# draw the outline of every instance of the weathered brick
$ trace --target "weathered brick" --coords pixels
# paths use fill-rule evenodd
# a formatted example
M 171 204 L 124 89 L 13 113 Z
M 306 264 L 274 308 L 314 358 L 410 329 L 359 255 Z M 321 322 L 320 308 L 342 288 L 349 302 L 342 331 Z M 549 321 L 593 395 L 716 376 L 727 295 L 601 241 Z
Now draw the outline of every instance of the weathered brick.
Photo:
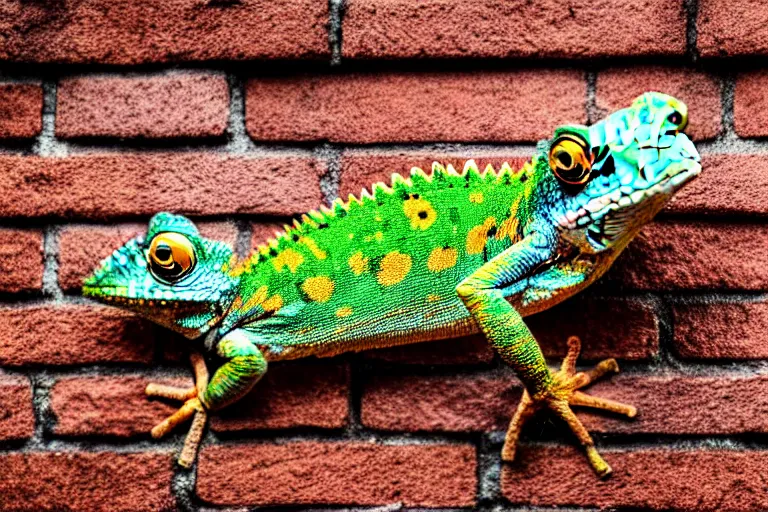
M 61 230 L 59 237 L 59 285 L 66 290 L 74 290 L 79 289 L 84 278 L 88 276 L 99 264 L 101 260 L 107 257 L 115 250 L 132 238 L 140 234 L 146 233 L 147 228 L 146 224 L 122 224 L 115 226 L 69 225 Z M 203 236 L 225 242 L 233 248 L 237 237 L 237 229 L 234 224 L 226 222 L 203 222 L 196 224 Z
M 92 305 L 34 305 L 30 306 L 0 308 L 0 365 L 14 366 L 31 364 L 50 365 L 63 365 L 102 362 L 151 362 L 154 343 L 154 331 L 148 322 L 115 308 Z
M 288 215 L 318 207 L 321 200 L 319 177 L 325 172 L 324 165 L 309 157 L 242 157 L 211 153 L 158 153 L 133 154 L 117 153 L 80 155 L 63 158 L 46 158 L 31 156 L 0 156 L 0 187 L 4 192 L 0 198 L 0 216 L 24 216 L 109 217 L 135 215 L 148 216 L 162 210 L 191 215 L 210 215 L 236 213 L 250 213 Z
M 348 400 L 349 386 L 346 366 L 340 364 L 330 365 L 288 363 L 271 367 L 264 379 L 257 384 L 251 393 L 236 403 L 216 413 L 212 419 L 211 428 L 219 432 L 258 429 L 273 429 L 305 426 L 327 428 L 340 428 L 346 424 L 348 415 Z
M 559 505 L 610 508 L 627 508 L 647 510 L 673 510 L 704 512 L 743 512 L 768 509 L 768 495 L 765 491 L 764 473 L 768 463 L 768 451 L 743 451 L 723 449 L 697 450 L 680 450 L 667 448 L 626 451 L 601 451 L 614 470 L 613 476 L 606 480 L 597 479 L 590 470 L 582 453 L 573 447 L 522 447 L 518 460 L 505 467 L 502 473 L 502 491 L 505 497 L 514 504 L 529 504 L 535 506 L 554 506 Z
M 206 73 L 173 74 L 167 75 L 131 77 L 115 76 L 87 76 L 61 80 L 57 90 L 56 135 L 63 138 L 91 137 L 154 138 L 193 137 L 209 137 L 222 136 L 227 124 L 229 105 L 228 83 L 223 75 Z
M 764 7 L 762 0 L 701 0 L 698 5 L 697 30 L 697 46 L 701 55 L 705 57 L 719 57 L 743 55 L 768 55 L 768 11 Z
M 0 455 L 0 465 L 3 469 L 3 476 L 0 480 L 0 510 L 11 512 L 44 511 L 98 511 L 121 512 L 156 510 L 176 510 L 176 503 L 171 491 L 171 483 L 173 476 L 171 455 L 159 453 L 125 453 L 103 452 L 73 453 L 69 452 L 33 452 L 29 453 L 7 453 Z
M 673 303 L 675 327 L 674 339 L 676 349 L 681 357 L 695 359 L 768 359 L 768 302 L 727 302 L 689 303 Z
M 31 437 L 34 433 L 35 422 L 32 404 L 32 393 L 30 383 L 27 379 L 0 375 L 0 440 L 19 440 Z
M 258 246 L 266 242 L 267 240 L 275 237 L 276 233 L 284 231 L 284 224 L 290 224 L 290 221 L 282 222 L 273 222 L 265 221 L 252 224 L 251 248 L 254 249 Z M 310 208 L 311 209 L 317 208 L 321 204 L 319 203 Z
M 0 292 L 27 292 L 40 290 L 42 286 L 42 279 L 44 267 L 43 242 L 42 232 L 37 230 L 0 229 Z
M 342 443 L 299 442 L 280 445 L 267 444 L 211 447 L 201 451 L 198 465 L 197 490 L 199 497 L 208 502 L 221 505 L 284 505 L 317 504 L 378 505 L 398 502 L 406 506 L 439 507 L 466 507 L 474 505 L 476 484 L 476 459 L 474 447 L 467 445 L 382 445 L 356 442 Z
M 42 126 L 42 89 L 39 84 L 25 83 L 5 83 L 0 85 L 0 138 L 26 138 L 33 137 L 40 133 Z
M 327 38 L 328 2 L 312 0 L 294 0 L 200 3 L 193 0 L 169 0 L 159 8 L 152 0 L 93 0 L 82 3 L 32 3 L 5 2 L 0 8 L 0 32 L 3 36 L 0 46 L 0 59 L 21 62 L 137 64 L 147 62 L 165 62 L 221 60 L 282 59 L 330 57 Z
M 454 0 L 431 0 L 416 3 L 405 0 L 349 0 L 344 21 L 344 55 L 357 58 L 488 57 L 587 57 L 672 54 L 681 56 L 685 50 L 685 12 L 681 1 L 667 2 L 660 0 L 627 3 L 616 1 L 595 3 L 584 0 L 574 0 L 565 5 L 554 0 L 545 0 L 536 2 L 488 0 L 465 2 Z
M 768 72 L 761 70 L 755 72 L 745 73 L 739 76 L 736 81 L 733 107 L 734 111 L 734 129 L 739 136 L 746 137 L 765 137 L 768 133 L 768 93 L 766 89 L 768 85 Z
M 768 376 L 746 377 L 735 376 L 699 377 L 676 375 L 654 376 L 619 375 L 609 379 L 602 379 L 586 390 L 592 395 L 633 405 L 638 408 L 639 416 L 633 420 L 583 407 L 574 408 L 589 431 L 616 434 L 718 435 L 768 432 L 764 419 L 768 409 Z M 362 423 L 369 427 L 382 430 L 411 432 L 424 431 L 443 431 L 458 432 L 506 430 L 522 393 L 522 386 L 514 376 L 501 377 L 490 374 L 474 376 L 374 376 L 366 383 L 362 403 Z M 539 415 L 544 422 L 552 419 L 545 411 Z
M 373 74 L 356 74 L 253 79 L 247 83 L 247 129 L 253 138 L 261 140 L 287 140 L 304 141 L 325 140 L 356 143 L 438 141 L 533 141 L 550 135 L 553 128 L 565 122 L 585 122 L 586 84 L 581 73 L 568 70 L 525 70 L 510 72 L 405 73 L 386 72 Z
M 760 290 L 768 287 L 768 253 L 754 249 L 768 245 L 768 226 L 760 224 L 735 224 L 708 222 L 656 222 L 646 226 L 618 259 L 606 276 L 606 281 L 638 289 L 653 290 L 704 289 L 731 289 Z
M 597 74 L 596 102 L 600 118 L 617 109 L 628 107 L 633 99 L 646 91 L 657 91 L 671 95 L 685 102 L 689 110 L 689 124 L 686 132 L 695 140 L 715 138 L 721 130 L 721 105 L 719 84 L 710 74 L 685 69 L 666 67 L 630 67 L 610 69 Z

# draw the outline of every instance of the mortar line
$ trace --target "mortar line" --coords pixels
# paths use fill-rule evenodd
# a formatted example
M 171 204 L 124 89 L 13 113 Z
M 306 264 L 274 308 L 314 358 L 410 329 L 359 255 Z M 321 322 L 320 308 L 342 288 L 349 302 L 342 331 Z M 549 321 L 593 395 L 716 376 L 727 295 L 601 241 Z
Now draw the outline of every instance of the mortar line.
M 698 62 L 700 55 L 697 47 L 698 29 L 697 22 L 698 20 L 699 0 L 684 0 L 683 7 L 686 13 L 686 56 L 692 62 Z
M 586 91 L 585 105 L 587 118 L 587 124 L 591 125 L 597 121 L 600 117 L 597 105 L 597 82 L 598 76 L 596 71 L 590 70 L 585 71 Z
M 60 227 L 56 225 L 47 225 L 43 231 L 43 247 L 44 261 L 42 283 L 42 291 L 44 296 L 53 299 L 54 303 L 60 303 L 64 297 L 64 293 L 59 285 L 59 243 Z
M 329 18 L 328 43 L 331 50 L 331 59 L 330 63 L 331 67 L 340 67 L 342 63 L 343 27 L 343 23 L 346 7 L 345 0 L 328 0 Z

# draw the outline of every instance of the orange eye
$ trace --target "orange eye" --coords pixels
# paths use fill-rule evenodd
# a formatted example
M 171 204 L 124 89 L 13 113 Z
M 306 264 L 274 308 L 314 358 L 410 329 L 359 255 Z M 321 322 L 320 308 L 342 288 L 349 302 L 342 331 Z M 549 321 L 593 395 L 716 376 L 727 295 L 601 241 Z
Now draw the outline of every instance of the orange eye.
M 552 145 L 549 154 L 549 164 L 556 177 L 561 181 L 570 185 L 581 185 L 587 182 L 590 176 L 592 161 L 588 146 L 585 140 L 574 134 L 565 134 L 557 138 Z
M 150 269 L 155 276 L 164 281 L 173 282 L 188 274 L 195 267 L 196 259 L 194 248 L 188 238 L 178 233 L 168 232 L 156 235 L 151 242 L 148 254 L 148 261 L 150 265 Z

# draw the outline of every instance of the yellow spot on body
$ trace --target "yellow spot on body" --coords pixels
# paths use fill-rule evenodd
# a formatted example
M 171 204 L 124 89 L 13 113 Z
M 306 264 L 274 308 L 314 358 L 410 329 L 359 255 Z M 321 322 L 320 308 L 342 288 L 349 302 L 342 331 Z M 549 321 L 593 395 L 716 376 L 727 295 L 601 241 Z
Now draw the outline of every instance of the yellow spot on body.
M 362 252 L 358 251 L 349 258 L 348 263 L 350 268 L 355 275 L 359 275 L 368 270 L 368 263 L 369 259 L 363 256 Z
M 354 233 L 349 233 L 348 237 L 350 240 L 354 238 Z
M 284 304 L 284 302 L 281 296 L 276 294 L 271 297 L 267 299 L 262 303 L 262 307 L 264 311 L 271 312 L 275 312 L 282 308 Z
M 336 316 L 342 318 L 342 317 L 346 317 L 352 315 L 353 311 L 351 307 L 345 306 L 340 308 L 336 310 Z
M 301 287 L 310 300 L 318 302 L 327 302 L 332 296 L 334 288 L 334 283 L 328 276 L 319 276 L 317 277 L 311 277 L 305 280 Z
M 386 286 L 390 286 L 398 283 L 402 281 L 408 273 L 412 265 L 412 260 L 410 256 L 397 251 L 393 251 L 384 256 L 381 261 L 379 270 L 377 275 L 377 279 L 380 284 Z
M 484 195 L 480 192 L 474 192 L 469 195 L 469 201 L 476 204 L 482 204 L 484 200 Z
M 304 257 L 297 251 L 288 247 L 272 259 L 272 262 L 278 272 L 281 272 L 284 267 L 288 267 L 292 274 L 294 273 L 298 267 L 304 261 Z
M 434 224 L 436 217 L 436 213 L 430 202 L 422 198 L 416 198 L 412 195 L 409 199 L 405 200 L 403 204 L 404 212 L 406 216 L 410 221 L 411 228 L 425 230 Z
M 478 254 L 482 252 L 487 241 L 488 231 L 496 225 L 496 219 L 493 217 L 489 217 L 481 225 L 473 227 L 469 232 L 468 231 L 466 245 L 468 254 Z
M 251 297 L 247 299 L 243 305 L 243 309 L 247 311 L 259 306 L 266 300 L 268 288 L 265 284 L 255 291 Z
M 302 237 L 299 239 L 299 243 L 305 244 L 315 257 L 320 260 L 324 260 L 327 256 L 326 252 L 319 248 L 317 244 L 312 238 Z
M 499 228 L 496 234 L 497 239 L 501 240 L 508 236 L 511 240 L 515 240 L 517 236 L 517 232 L 519 224 L 518 219 L 514 216 L 512 216 L 502 222 L 499 226 Z
M 433 272 L 439 272 L 454 267 L 457 261 L 458 253 L 455 248 L 447 247 L 446 248 L 438 247 L 433 250 L 430 255 L 427 262 L 427 268 Z
M 441 298 L 439 295 L 435 294 L 429 294 L 427 297 L 427 301 L 430 302 L 436 302 L 442 299 Z
M 383 240 L 383 233 L 381 232 L 377 232 L 373 235 L 372 235 L 365 237 L 365 242 L 370 242 L 374 240 L 379 241 Z

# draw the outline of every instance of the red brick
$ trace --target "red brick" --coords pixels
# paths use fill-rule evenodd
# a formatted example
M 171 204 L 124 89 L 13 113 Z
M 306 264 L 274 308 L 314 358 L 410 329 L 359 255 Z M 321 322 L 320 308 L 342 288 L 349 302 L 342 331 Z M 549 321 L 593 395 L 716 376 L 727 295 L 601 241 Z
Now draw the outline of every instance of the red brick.
M 618 259 L 606 277 L 609 281 L 633 288 L 647 290 L 712 289 L 730 289 L 761 290 L 768 286 L 768 253 L 756 249 L 768 245 L 768 226 L 759 224 L 734 224 L 686 221 L 682 222 L 657 222 L 646 226 Z
M 715 138 L 721 132 L 721 105 L 719 84 L 712 75 L 686 69 L 662 67 L 631 67 L 629 68 L 616 68 L 598 73 L 597 80 L 596 100 L 600 118 L 617 109 L 628 107 L 637 96 L 648 91 L 657 91 L 671 95 L 685 102 L 689 110 L 689 123 L 686 133 L 696 140 Z M 628 42 L 633 38 L 627 38 Z
M 429 0 L 425 2 L 410 2 L 406 0 L 349 0 L 344 21 L 344 55 L 357 58 L 488 57 L 586 57 L 671 54 L 682 55 L 685 50 L 685 15 L 682 1 L 667 2 L 660 0 L 627 3 L 616 1 L 595 3 L 584 0 L 572 0 L 566 4 L 552 0 L 534 2 L 489 0 L 466 2 L 455 0 Z
M 459 172 L 463 169 L 465 162 L 473 158 L 481 169 L 490 164 L 498 170 L 505 161 L 514 169 L 521 168 L 523 164 L 530 160 L 530 155 L 494 155 L 486 153 L 478 154 L 469 153 L 459 156 L 442 153 L 402 152 L 394 154 L 388 153 L 363 153 L 356 151 L 345 151 L 342 156 L 341 162 L 342 168 L 339 197 L 346 199 L 350 193 L 358 197 L 363 188 L 370 190 L 373 183 L 381 181 L 390 184 L 392 174 L 397 173 L 407 177 L 410 173 L 411 168 L 418 167 L 427 172 L 431 172 L 432 162 L 437 161 L 444 165 L 452 164 Z
M 241 157 L 222 154 L 193 152 L 177 153 L 152 152 L 135 154 L 117 153 L 78 155 L 62 158 L 47 158 L 31 156 L 0 156 L 0 188 L 5 192 L 0 198 L 0 216 L 27 217 L 47 216 L 90 217 L 98 218 L 134 215 L 148 216 L 164 209 L 187 215 L 256 214 L 290 215 L 317 207 L 322 199 L 319 187 L 320 176 L 325 172 L 324 165 L 309 157 Z
M 56 135 L 63 138 L 92 137 L 156 138 L 222 136 L 227 124 L 229 105 L 229 91 L 225 76 L 218 74 L 196 73 L 133 77 L 113 76 L 87 76 L 61 80 L 57 90 Z
M 762 70 L 756 72 L 746 73 L 739 76 L 736 81 L 734 100 L 734 128 L 737 134 L 743 137 L 763 137 L 768 135 L 768 94 L 765 90 L 768 86 L 768 72 Z
M 107 257 L 115 250 L 132 238 L 147 231 L 147 224 L 123 224 L 116 226 L 70 225 L 63 228 L 59 237 L 59 285 L 66 290 L 74 290 L 80 287 L 84 278 L 88 276 L 99 264 L 101 260 Z M 234 224 L 225 222 L 204 222 L 197 225 L 203 236 L 225 242 L 233 248 L 237 237 L 237 229 Z
M 34 434 L 35 420 L 32 405 L 32 392 L 30 384 L 27 379 L 0 375 L 0 441 L 27 439 Z
M 705 57 L 718 57 L 744 55 L 768 55 L 768 11 L 761 0 L 701 0 L 698 5 L 697 34 L 697 46 L 701 55 Z
M 34 230 L 0 229 L 0 292 L 27 292 L 40 290 L 42 286 L 42 279 L 44 266 L 43 243 L 42 231 Z
M 252 392 L 241 400 L 217 413 L 212 419 L 211 429 L 221 432 L 258 429 L 273 429 L 299 427 L 341 428 L 347 424 L 349 383 L 347 368 L 342 365 L 313 365 L 288 363 L 270 367 L 266 376 L 254 388 Z
M 568 122 L 583 122 L 585 118 L 586 84 L 581 73 L 568 70 L 527 70 L 508 72 L 411 73 L 395 73 L 357 74 L 254 79 L 247 83 L 247 128 L 251 136 L 260 140 L 329 141 L 358 143 L 438 141 L 532 141 L 549 136 L 555 126 Z
M 269 238 L 274 238 L 276 233 L 284 231 L 284 225 L 289 224 L 290 220 L 285 222 L 260 222 L 252 224 L 251 248 L 254 249 L 259 245 L 265 243 Z M 317 208 L 320 204 L 319 203 L 309 208 L 312 209 Z
M 519 459 L 504 468 L 502 475 L 502 492 L 511 503 L 538 506 L 562 505 L 607 508 L 627 508 L 647 510 L 680 510 L 702 512 L 744 512 L 768 509 L 768 494 L 765 490 L 764 472 L 768 464 L 768 451 L 715 449 L 699 451 L 668 449 L 642 449 L 631 451 L 601 451 L 615 472 L 609 480 L 599 480 L 590 470 L 582 453 L 573 447 L 523 447 Z
M 201 3 L 194 0 L 172 0 L 163 3 L 162 8 L 150 0 L 91 0 L 77 3 L 33 3 L 4 2 L 0 8 L 0 59 L 8 61 L 31 62 L 134 64 L 149 62 L 165 62 L 221 60 L 282 59 L 329 57 L 330 53 L 327 37 L 328 2 L 309 0 L 291 0 L 239 2 L 213 2 Z
M 42 90 L 39 84 L 25 83 L 6 83 L 0 85 L 0 138 L 26 138 L 33 137 L 40 133 L 42 126 L 42 109 L 43 99 Z
M 35 305 L 31 306 L 0 308 L 0 365 L 16 366 L 29 364 L 62 365 L 107 362 L 151 362 L 154 343 L 153 330 L 148 322 L 116 308 L 91 305 Z
M 368 351 L 363 354 L 368 359 L 396 363 L 438 365 L 465 365 L 490 363 L 494 357 L 494 353 L 483 336 L 479 335 L 442 340 Z
M 219 446 L 203 449 L 198 463 L 197 490 L 199 497 L 208 502 L 223 505 L 288 505 L 315 504 L 378 505 L 398 502 L 405 506 L 438 507 L 465 507 L 474 505 L 476 484 L 476 463 L 474 447 L 467 445 L 381 445 L 357 442 L 341 443 L 298 442 L 280 445 L 259 445 Z
M 115 512 L 176 510 L 176 503 L 171 491 L 171 482 L 173 477 L 171 455 L 159 453 L 125 453 L 103 452 L 76 453 L 60 452 L 33 452 L 29 453 L 9 453 L 0 455 L 0 465 L 3 469 L 3 476 L 0 480 L 0 509 L 10 512 L 43 511 L 104 511 Z
M 727 303 L 673 303 L 673 309 L 675 324 L 675 333 L 674 338 L 676 349 L 681 357 L 696 359 L 768 359 L 768 302 L 737 302 Z

